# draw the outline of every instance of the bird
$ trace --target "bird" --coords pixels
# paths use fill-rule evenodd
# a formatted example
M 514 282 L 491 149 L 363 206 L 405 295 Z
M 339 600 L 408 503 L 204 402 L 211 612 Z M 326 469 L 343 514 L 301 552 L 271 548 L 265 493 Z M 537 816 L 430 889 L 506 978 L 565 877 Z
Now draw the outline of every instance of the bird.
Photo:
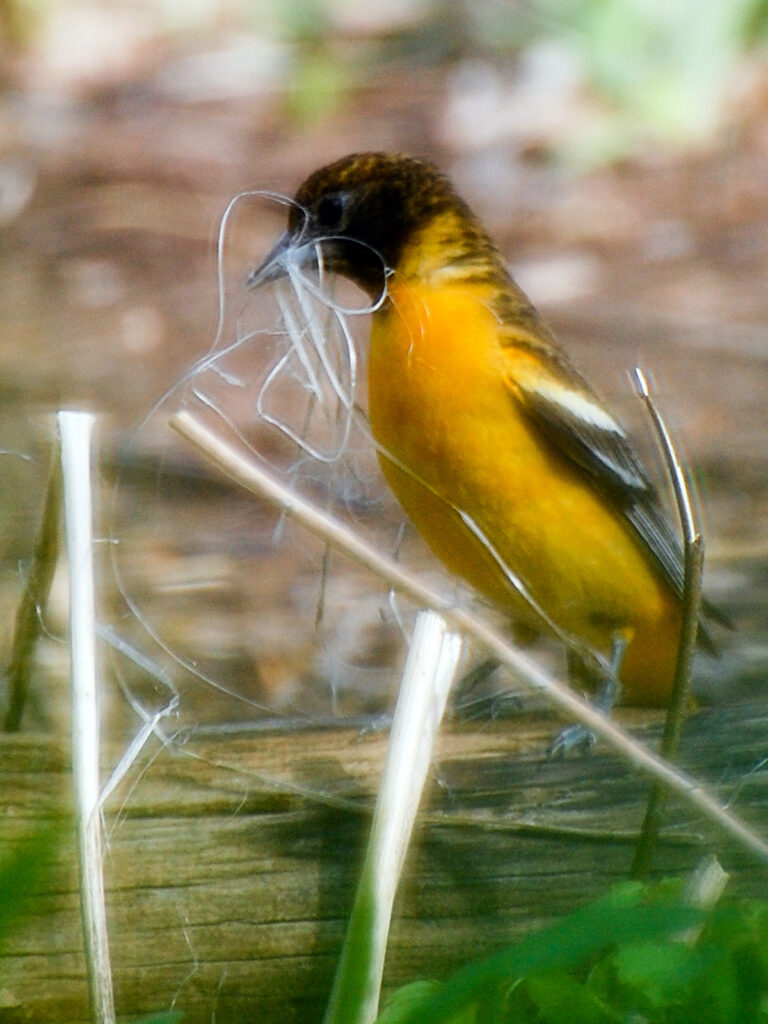
M 289 208 L 286 230 L 246 282 L 251 289 L 286 275 L 291 267 L 316 266 L 350 280 L 369 296 L 372 312 L 368 361 L 368 416 L 383 475 L 408 517 L 442 564 L 505 615 L 512 628 L 523 634 L 551 634 L 565 642 L 572 678 L 606 694 L 605 704 L 664 707 L 672 690 L 682 621 L 684 558 L 681 543 L 656 488 L 625 428 L 575 366 L 512 275 L 492 237 L 446 175 L 428 160 L 393 153 L 366 152 L 350 154 L 312 172 L 299 187 Z M 698 645 L 715 650 L 706 624 L 699 622 Z M 701 618 L 722 619 L 717 610 L 705 604 Z

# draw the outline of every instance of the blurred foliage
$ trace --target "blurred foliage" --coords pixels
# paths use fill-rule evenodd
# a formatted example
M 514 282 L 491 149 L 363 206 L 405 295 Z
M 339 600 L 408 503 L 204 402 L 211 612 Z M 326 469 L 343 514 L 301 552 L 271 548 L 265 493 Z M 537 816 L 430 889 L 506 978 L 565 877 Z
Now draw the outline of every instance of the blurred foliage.
M 707 138 L 718 125 L 724 97 L 733 88 L 734 70 L 746 51 L 762 46 L 768 37 L 768 0 L 574 0 L 381 0 L 362 7 L 353 0 L 131 0 L 111 0 L 100 11 L 129 9 L 167 40 L 193 36 L 207 44 L 226 33 L 245 32 L 286 43 L 295 53 L 285 86 L 288 111 L 300 121 L 320 119 L 366 78 L 383 70 L 396 74 L 403 61 L 422 65 L 470 59 L 513 67 L 529 46 L 551 41 L 562 47 L 578 64 L 584 88 L 600 110 L 577 128 L 581 136 L 564 142 L 576 159 L 600 160 L 640 148 L 645 140 L 685 144 Z M 52 15 L 60 18 L 67 8 L 88 7 L 85 0 L 0 0 L 0 38 L 15 46 L 25 45 Z
M 296 70 L 287 92 L 287 102 L 288 112 L 296 121 L 308 123 L 319 121 L 341 103 L 350 86 L 350 78 L 344 65 L 334 61 L 324 52 L 312 52 L 305 55 L 296 65 Z
M 7 854 L 0 863 L 0 944 L 4 944 L 14 929 L 24 918 L 28 911 L 27 901 L 40 886 L 55 850 L 60 841 L 61 823 L 55 821 L 44 824 Z
M 64 825 L 61 820 L 55 819 L 41 825 L 32 833 L 20 842 L 0 860 L 0 945 L 5 945 L 30 913 L 29 900 L 46 885 L 45 881 L 51 864 L 62 841 Z M 183 1019 L 183 1014 L 173 1009 L 136 1020 L 133 1024 L 179 1024 Z
M 766 1024 L 768 1020 L 768 903 L 748 901 L 726 903 L 706 913 L 682 903 L 680 884 L 667 882 L 649 888 L 636 883 L 619 884 L 606 896 L 569 917 L 486 960 L 469 965 L 445 983 L 419 981 L 396 992 L 380 1016 L 377 1024 L 574 1024 L 618 1024 L 634 1021 L 650 1024 L 688 1024 L 707 1020 L 707 1024 Z
M 535 0 L 542 28 L 566 43 L 579 58 L 585 82 L 612 107 L 612 114 L 585 144 L 593 148 L 623 150 L 643 128 L 658 139 L 684 144 L 708 137 L 716 125 L 738 59 L 747 49 L 764 40 L 768 30 L 768 3 L 764 0 L 668 0 Z
M 47 10 L 50 6 L 50 0 L 0 0 L 0 44 L 4 43 L 13 47 L 21 47 L 28 43 L 34 36 L 43 22 Z
M 131 1024 L 180 1024 L 184 1018 L 184 1014 L 179 1011 L 171 1010 L 134 1020 Z
M 329 5 L 323 0 L 294 0 L 288 3 L 278 5 L 273 10 L 280 35 L 294 46 L 296 52 L 291 77 L 286 90 L 287 112 L 296 120 L 303 123 L 319 121 L 339 104 L 347 92 L 353 73 L 348 61 L 340 60 L 335 52 L 333 24 L 329 12 Z

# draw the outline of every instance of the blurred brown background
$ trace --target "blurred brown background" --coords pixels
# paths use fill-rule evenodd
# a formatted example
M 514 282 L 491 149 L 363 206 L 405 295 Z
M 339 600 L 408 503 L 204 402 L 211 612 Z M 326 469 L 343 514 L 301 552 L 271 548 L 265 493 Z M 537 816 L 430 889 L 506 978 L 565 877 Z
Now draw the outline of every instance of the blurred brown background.
M 42 500 L 54 409 L 71 405 L 101 413 L 104 534 L 131 563 L 121 582 L 162 643 L 147 635 L 113 587 L 111 558 L 104 558 L 102 617 L 175 675 L 184 674 L 162 646 L 238 697 L 209 711 L 222 696 L 205 682 L 192 706 L 201 721 L 275 712 L 306 716 L 376 710 L 395 684 L 400 635 L 382 593 L 340 567 L 330 575 L 322 629 L 315 628 L 322 554 L 291 531 L 276 544 L 273 515 L 228 490 L 178 446 L 170 450 L 163 414 L 137 429 L 156 401 L 211 345 L 217 324 L 216 237 L 220 217 L 233 193 L 252 187 L 290 193 L 313 167 L 354 149 L 386 148 L 429 156 L 446 169 L 497 237 L 515 273 L 574 356 L 621 413 L 645 430 L 626 372 L 639 364 L 652 376 L 658 399 L 700 484 L 710 554 L 707 589 L 738 621 L 720 662 L 700 667 L 700 690 L 716 701 L 763 694 L 768 651 L 765 635 L 768 546 L 768 75 L 765 4 L 712 0 L 707 19 L 693 2 L 671 5 L 573 0 L 359 3 L 326 0 L 16 3 L 0 7 L 0 367 L 3 491 L 0 527 L 2 650 L 8 650 L 12 617 Z M 65 667 L 57 590 L 42 664 L 56 693 Z M 56 723 L 50 689 L 42 686 L 30 713 L 37 723 Z M 153 701 L 134 663 L 119 659 L 114 673 Z M 280 226 L 274 216 L 253 229 L 264 247 Z M 344 678 L 355 697 L 339 703 Z M 241 252 L 243 280 L 252 258 Z
M 627 373 L 642 365 L 698 483 L 708 543 L 707 592 L 733 616 L 738 629 L 722 636 L 723 657 L 696 665 L 698 692 L 727 706 L 689 720 L 680 757 L 758 827 L 762 820 L 764 715 L 739 701 L 763 699 L 768 672 L 768 4 L 763 0 L 115 0 L 0 0 L 0 666 L 8 661 L 14 618 L 41 515 L 57 408 L 87 408 L 99 413 L 99 616 L 109 642 L 102 646 L 105 775 L 148 714 L 180 699 L 162 727 L 210 733 L 185 746 L 152 744 L 106 806 L 108 908 L 120 1014 L 128 1016 L 176 1005 L 191 1020 L 318 1020 L 328 994 L 357 871 L 385 736 L 372 731 L 396 690 L 410 608 L 222 480 L 169 433 L 167 416 L 205 386 L 250 439 L 266 438 L 252 401 L 275 313 L 243 290 L 244 277 L 281 228 L 275 208 L 255 209 L 228 258 L 223 346 L 261 317 L 267 328 L 240 351 L 241 384 L 216 372 L 184 378 L 215 341 L 219 312 L 216 251 L 219 222 L 233 194 L 253 188 L 289 193 L 317 165 L 353 150 L 383 148 L 429 156 L 443 167 L 494 232 L 516 276 L 581 366 L 658 457 Z M 626 872 L 647 783 L 603 750 L 587 761 L 553 762 L 542 754 L 556 726 L 503 696 L 511 681 L 499 679 L 465 701 L 443 733 L 428 807 L 437 814 L 413 847 L 390 951 L 388 984 L 438 975 L 591 898 Z M 70 806 L 65 574 L 57 573 L 21 734 L 4 746 L 2 860 L 50 813 Z M 4 944 L 0 1020 L 88 1020 L 70 820 L 64 811 L 61 844 L 28 917 Z M 370 452 L 359 448 L 353 475 L 335 478 L 307 461 L 296 483 L 392 551 L 400 517 L 370 474 Z M 699 858 L 707 832 L 684 811 L 654 867 L 680 876 Z M 761 894 L 765 877 L 728 850 L 724 862 L 744 891 Z M 406 533 L 398 553 L 431 576 L 436 568 Z M 232 738 L 233 722 L 278 734 Z M 540 656 L 557 669 L 563 655 L 544 646 Z M 280 445 L 259 449 L 279 463 Z

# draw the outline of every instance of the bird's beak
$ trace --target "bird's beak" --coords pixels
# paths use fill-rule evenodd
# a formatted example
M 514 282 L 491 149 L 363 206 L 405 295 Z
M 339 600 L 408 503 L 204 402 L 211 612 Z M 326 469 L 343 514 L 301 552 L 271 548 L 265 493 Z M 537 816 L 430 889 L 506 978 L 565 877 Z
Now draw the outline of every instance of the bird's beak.
M 286 230 L 279 238 L 274 246 L 260 265 L 249 274 L 246 282 L 247 288 L 255 288 L 261 285 L 278 280 L 288 275 L 291 268 L 301 268 L 317 262 L 317 245 L 314 241 L 297 244 L 295 236 L 290 230 Z

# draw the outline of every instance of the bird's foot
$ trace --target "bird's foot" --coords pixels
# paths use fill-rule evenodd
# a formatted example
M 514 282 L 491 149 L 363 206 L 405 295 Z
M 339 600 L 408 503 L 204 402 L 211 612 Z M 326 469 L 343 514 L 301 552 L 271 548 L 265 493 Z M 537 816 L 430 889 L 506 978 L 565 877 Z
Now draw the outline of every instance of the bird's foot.
M 607 664 L 604 677 L 600 684 L 592 704 L 595 709 L 606 715 L 610 715 L 620 691 L 619 673 L 627 643 L 626 638 L 618 633 L 613 640 L 610 658 Z M 562 758 L 575 749 L 586 755 L 596 743 L 596 735 L 585 726 L 577 723 L 566 727 L 560 731 L 550 745 L 548 752 L 549 758 Z

